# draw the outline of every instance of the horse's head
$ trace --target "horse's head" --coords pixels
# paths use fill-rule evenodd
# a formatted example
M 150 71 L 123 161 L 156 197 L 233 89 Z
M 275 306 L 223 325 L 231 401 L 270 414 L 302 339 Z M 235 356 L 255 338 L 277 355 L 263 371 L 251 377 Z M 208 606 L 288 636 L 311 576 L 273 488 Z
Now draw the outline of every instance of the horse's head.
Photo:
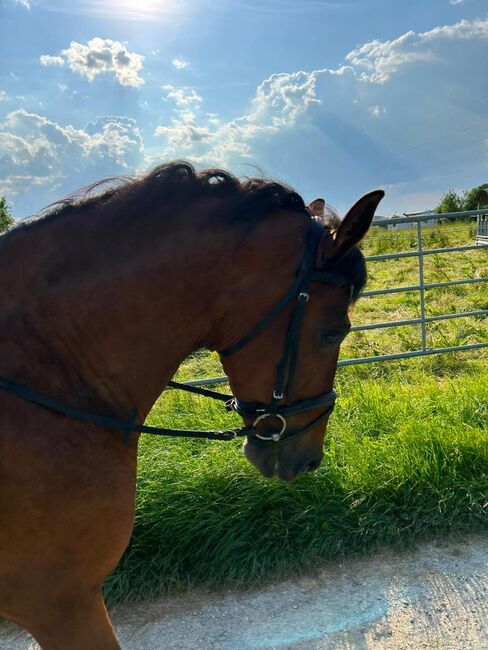
M 356 247 L 370 227 L 377 205 L 384 195 L 384 191 L 375 191 L 364 196 L 350 209 L 340 224 L 329 227 L 320 220 L 324 207 L 324 200 L 318 199 L 309 205 L 309 212 L 320 218 L 308 221 L 306 234 L 302 237 L 299 264 L 292 269 L 296 277 L 291 285 L 281 287 L 274 304 L 268 304 L 266 315 L 245 335 L 221 353 L 224 367 L 229 377 L 236 400 L 235 407 L 248 425 L 254 424 L 253 433 L 248 436 L 244 448 L 245 456 L 265 476 L 291 481 L 302 472 L 319 468 L 323 457 L 323 443 L 328 417 L 333 407 L 335 396 L 333 385 L 340 345 L 350 328 L 349 311 L 365 281 L 364 257 Z

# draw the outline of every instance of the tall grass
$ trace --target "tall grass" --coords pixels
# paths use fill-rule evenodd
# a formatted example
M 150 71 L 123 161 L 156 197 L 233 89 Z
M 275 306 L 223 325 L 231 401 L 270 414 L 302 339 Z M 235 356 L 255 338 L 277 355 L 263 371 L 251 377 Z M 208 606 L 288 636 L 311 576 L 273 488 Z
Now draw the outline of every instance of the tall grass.
M 288 575 L 317 566 L 320 562 L 350 553 L 362 553 L 388 543 L 402 548 L 424 537 L 456 531 L 488 530 L 488 354 L 477 352 L 340 368 L 337 377 L 339 403 L 329 424 L 323 466 L 315 473 L 301 476 L 293 485 L 263 479 L 244 459 L 238 442 L 227 443 L 143 437 L 140 446 L 136 518 L 133 539 L 116 572 L 107 579 L 106 594 L 109 601 L 149 597 L 199 583 L 215 587 L 255 584 L 267 578 Z M 166 392 L 156 404 L 148 420 L 154 424 L 185 428 L 226 428 L 239 419 L 224 413 L 221 405 L 198 397 Z M 418 328 L 358 333 L 344 345 L 343 357 L 385 353 L 418 346 Z M 401 295 L 394 300 L 360 299 L 353 316 L 354 323 L 399 318 L 419 311 L 413 296 Z M 433 313 L 488 308 L 488 286 L 433 292 L 428 304 Z M 488 250 L 427 263 L 427 269 L 433 278 L 488 273 Z M 488 339 L 485 320 L 472 318 L 453 321 L 430 332 L 430 340 L 437 345 Z M 415 282 L 415 267 L 407 260 L 399 260 L 392 266 L 369 267 L 372 287 Z M 204 352 L 192 356 L 178 372 L 181 379 L 218 375 L 222 372 L 216 355 Z M 440 238 L 434 233 L 431 245 L 450 245 L 455 223 Z M 380 244 L 372 238 L 364 245 L 378 251 Z M 394 234 L 409 241 L 410 233 Z M 393 244 L 404 249 L 404 241 Z
M 488 377 L 479 368 L 470 374 L 452 378 L 418 377 L 419 382 L 374 378 L 340 377 L 340 399 L 328 431 L 323 467 L 315 473 L 301 476 L 292 486 L 264 479 L 243 459 L 239 443 L 215 443 L 192 440 L 161 440 L 146 438 L 141 442 L 136 522 L 132 542 L 115 574 L 108 579 L 105 591 L 110 601 L 131 598 L 145 598 L 198 583 L 216 587 L 254 584 L 271 576 L 282 576 L 313 567 L 325 560 L 351 553 L 362 553 L 387 543 L 402 547 L 427 535 L 487 529 L 488 473 L 488 444 L 486 426 L 488 418 Z M 220 406 L 173 393 L 165 395 L 155 408 L 150 421 L 183 426 L 225 426 Z

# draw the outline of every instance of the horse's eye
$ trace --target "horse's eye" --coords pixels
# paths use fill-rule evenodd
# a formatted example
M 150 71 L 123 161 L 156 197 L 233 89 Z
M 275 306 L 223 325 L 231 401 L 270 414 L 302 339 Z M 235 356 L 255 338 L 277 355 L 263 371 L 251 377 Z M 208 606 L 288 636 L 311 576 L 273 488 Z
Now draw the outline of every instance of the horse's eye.
M 348 332 L 345 330 L 340 330 L 334 329 L 336 330 L 326 330 L 321 333 L 321 344 L 329 346 L 336 345 L 340 344 L 347 334 Z

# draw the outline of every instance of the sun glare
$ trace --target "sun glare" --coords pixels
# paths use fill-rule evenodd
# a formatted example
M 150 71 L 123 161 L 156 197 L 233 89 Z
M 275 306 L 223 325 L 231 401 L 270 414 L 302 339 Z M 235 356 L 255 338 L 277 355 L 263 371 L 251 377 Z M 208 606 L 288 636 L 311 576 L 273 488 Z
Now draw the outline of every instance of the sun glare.
M 188 2 L 183 0 L 114 0 L 116 1 L 107 0 L 106 5 L 110 7 L 112 14 L 117 13 L 122 17 L 133 19 L 161 17 L 183 12 L 188 6 Z M 106 4 L 102 2 L 96 4 Z
M 84 0 L 74 3 L 69 3 L 64 0 L 41 0 L 45 8 L 56 11 L 81 15 L 90 15 L 102 18 L 108 18 L 128 20 L 151 20 L 166 19 L 187 13 L 196 4 L 187 0 Z

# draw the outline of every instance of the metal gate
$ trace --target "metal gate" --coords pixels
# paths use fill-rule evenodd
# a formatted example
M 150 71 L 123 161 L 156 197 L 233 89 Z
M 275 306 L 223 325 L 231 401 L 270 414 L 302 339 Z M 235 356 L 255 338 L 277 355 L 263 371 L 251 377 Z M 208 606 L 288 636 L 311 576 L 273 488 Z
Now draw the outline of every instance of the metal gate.
M 420 314 L 418 318 L 368 324 L 351 327 L 351 331 L 375 330 L 398 327 L 406 325 L 419 325 L 421 333 L 421 348 L 411 351 L 365 357 L 345 359 L 339 361 L 337 366 L 344 366 L 437 354 L 441 353 L 476 349 L 488 347 L 488 341 L 449 347 L 435 348 L 427 346 L 426 327 L 428 323 L 471 316 L 476 317 L 485 317 L 488 313 L 488 309 L 476 310 L 458 313 L 451 313 L 433 316 L 426 316 L 425 303 L 425 293 L 428 289 L 488 282 L 488 277 L 460 279 L 446 282 L 426 283 L 424 279 L 424 260 L 426 256 L 476 250 L 483 246 L 488 247 L 488 220 L 485 209 L 461 212 L 436 214 L 426 213 L 387 218 L 375 218 L 373 225 L 385 227 L 411 224 L 417 235 L 417 249 L 413 251 L 366 256 L 366 260 L 370 264 L 379 261 L 406 258 L 418 258 L 418 282 L 413 285 L 366 291 L 361 294 L 361 298 L 411 291 L 419 292 Z M 436 222 L 440 219 L 463 219 L 477 216 L 476 244 L 429 249 L 423 247 L 423 224 Z M 227 382 L 226 376 L 186 381 L 190 385 L 201 385 Z

